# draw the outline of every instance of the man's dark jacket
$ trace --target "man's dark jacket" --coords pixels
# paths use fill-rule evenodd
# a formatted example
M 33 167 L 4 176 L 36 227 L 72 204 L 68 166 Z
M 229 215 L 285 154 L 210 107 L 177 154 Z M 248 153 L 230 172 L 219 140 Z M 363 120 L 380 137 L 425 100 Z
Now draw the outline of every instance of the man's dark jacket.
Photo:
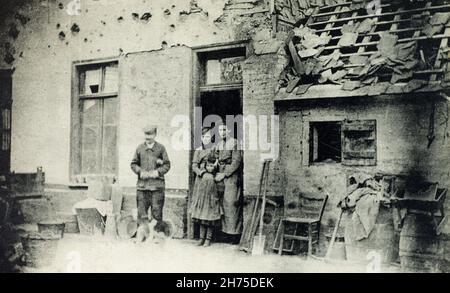
M 133 158 L 131 162 L 131 170 L 138 175 L 137 188 L 139 190 L 156 190 L 165 188 L 165 184 L 164 175 L 169 171 L 171 166 L 165 147 L 161 144 L 155 141 L 154 145 L 150 148 L 146 143 L 144 143 L 138 146 Z M 144 179 L 140 178 L 141 171 L 152 171 L 157 170 L 159 174 L 159 178 L 152 178 Z M 162 162 L 162 164 L 158 164 L 157 161 L 159 158 Z

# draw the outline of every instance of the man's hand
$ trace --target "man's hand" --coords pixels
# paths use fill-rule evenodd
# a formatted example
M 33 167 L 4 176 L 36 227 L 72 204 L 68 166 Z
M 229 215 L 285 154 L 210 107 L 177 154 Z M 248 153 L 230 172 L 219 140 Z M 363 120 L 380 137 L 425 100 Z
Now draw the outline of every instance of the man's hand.
M 146 171 L 141 171 L 140 174 L 140 179 L 145 179 L 143 180 L 148 179 L 150 178 L 150 173 Z
M 141 171 L 140 174 L 140 179 L 144 179 L 157 178 L 159 177 L 159 172 L 156 170 L 152 170 L 154 171 Z
M 224 180 L 225 176 L 225 174 L 223 173 L 217 173 L 216 177 L 215 175 L 215 180 L 216 182 L 220 182 Z
M 154 171 L 150 171 L 149 174 L 149 178 L 158 178 L 159 176 L 159 172 L 156 170 L 152 170 Z

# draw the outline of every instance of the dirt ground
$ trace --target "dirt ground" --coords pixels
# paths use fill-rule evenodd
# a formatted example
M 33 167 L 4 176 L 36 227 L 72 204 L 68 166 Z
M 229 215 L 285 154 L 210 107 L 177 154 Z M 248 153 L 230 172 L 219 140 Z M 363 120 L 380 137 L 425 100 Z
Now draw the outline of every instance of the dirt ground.
M 298 256 L 267 254 L 260 256 L 255 256 L 238 250 L 238 246 L 214 242 L 210 247 L 197 247 L 193 240 L 166 239 L 157 243 L 148 242 L 137 243 L 133 240 L 117 240 L 100 237 L 85 236 L 77 234 L 67 234 L 59 242 L 52 266 L 37 268 L 26 267 L 24 272 L 105 272 L 114 273 L 131 272 L 168 273 L 172 272 L 187 273 L 210 272 L 236 273 L 267 272 L 293 273 L 312 272 L 337 272 L 341 273 L 350 272 L 367 272 L 367 265 L 356 264 L 343 261 L 324 261 Z M 382 271 L 395 272 L 395 267 L 382 268 Z

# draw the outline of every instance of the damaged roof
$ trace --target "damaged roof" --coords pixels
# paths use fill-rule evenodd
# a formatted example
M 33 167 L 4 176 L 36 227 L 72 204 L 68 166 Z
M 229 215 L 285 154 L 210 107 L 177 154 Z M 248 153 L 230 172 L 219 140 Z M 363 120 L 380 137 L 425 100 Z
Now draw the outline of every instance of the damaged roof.
M 349 1 L 341 0 L 325 6 L 317 7 L 307 21 L 297 25 L 290 33 L 286 43 L 292 61 L 280 77 L 281 93 L 308 97 L 337 96 L 357 96 L 437 91 L 445 87 L 450 78 L 450 74 L 446 74 L 450 52 L 448 40 L 450 36 L 450 1 L 414 1 L 406 0 L 382 1 L 379 7 L 370 6 L 373 1 L 357 0 Z

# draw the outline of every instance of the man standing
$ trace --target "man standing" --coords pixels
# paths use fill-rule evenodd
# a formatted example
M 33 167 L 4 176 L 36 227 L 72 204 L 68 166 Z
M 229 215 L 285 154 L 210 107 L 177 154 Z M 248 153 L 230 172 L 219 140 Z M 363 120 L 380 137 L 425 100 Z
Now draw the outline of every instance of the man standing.
M 241 183 L 241 173 L 242 153 L 239 148 L 238 141 L 234 138 L 230 136 L 230 132 L 227 126 L 223 123 L 218 126 L 218 132 L 221 139 L 215 148 L 219 164 L 219 172 L 215 178 L 218 183 L 219 193 L 222 188 L 223 196 L 223 200 L 224 216 L 222 222 L 222 231 L 231 236 L 232 242 L 236 244 L 239 242 L 242 231 L 242 208 L 240 187 Z
M 145 136 L 145 142 L 138 146 L 131 163 L 131 168 L 134 173 L 138 175 L 137 188 L 137 199 L 138 221 L 138 227 L 149 224 L 148 209 L 151 207 L 152 218 L 157 221 L 155 227 L 155 231 L 160 232 L 163 230 L 163 213 L 165 184 L 164 175 L 170 170 L 170 162 L 165 147 L 156 141 L 157 130 L 157 126 L 148 126 L 143 129 Z

